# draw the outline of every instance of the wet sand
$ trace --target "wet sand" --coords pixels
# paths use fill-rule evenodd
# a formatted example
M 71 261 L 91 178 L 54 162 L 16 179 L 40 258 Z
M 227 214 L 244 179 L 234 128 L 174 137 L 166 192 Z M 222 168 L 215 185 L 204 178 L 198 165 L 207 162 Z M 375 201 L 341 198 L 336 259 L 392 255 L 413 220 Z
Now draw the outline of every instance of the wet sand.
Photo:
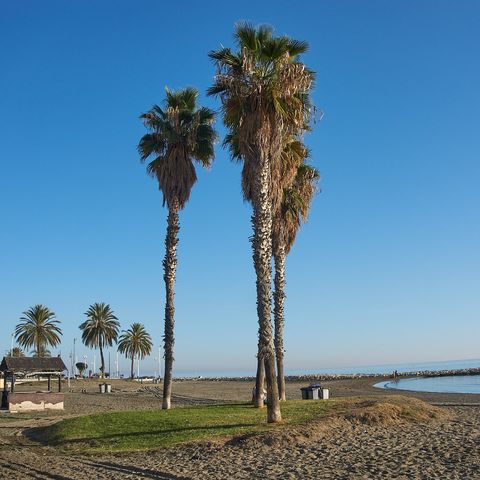
M 380 399 L 396 395 L 410 396 L 441 407 L 448 413 L 442 419 L 426 423 L 366 424 L 355 420 L 341 419 L 293 430 L 285 429 L 281 435 L 258 435 L 240 439 L 220 439 L 214 442 L 200 442 L 146 452 L 85 456 L 61 454 L 57 449 L 39 444 L 21 434 L 27 429 L 48 424 L 70 416 L 105 411 L 160 408 L 160 390 L 156 385 L 141 385 L 126 381 L 114 382 L 114 394 L 99 395 L 97 382 L 79 382 L 65 396 L 66 411 L 51 413 L 0 415 L 0 478 L 25 479 L 128 479 L 142 478 L 163 479 L 269 479 L 273 478 L 292 479 L 309 478 L 332 479 L 441 479 L 480 479 L 480 395 L 418 393 L 402 391 L 393 392 L 374 388 L 373 384 L 383 379 L 369 379 L 322 381 L 330 389 L 332 397 L 372 397 Z M 174 406 L 250 400 L 252 382 L 192 380 L 174 383 Z M 300 388 L 305 382 L 291 382 L 287 384 L 287 398 L 300 398 Z M 87 393 L 80 393 L 86 387 Z

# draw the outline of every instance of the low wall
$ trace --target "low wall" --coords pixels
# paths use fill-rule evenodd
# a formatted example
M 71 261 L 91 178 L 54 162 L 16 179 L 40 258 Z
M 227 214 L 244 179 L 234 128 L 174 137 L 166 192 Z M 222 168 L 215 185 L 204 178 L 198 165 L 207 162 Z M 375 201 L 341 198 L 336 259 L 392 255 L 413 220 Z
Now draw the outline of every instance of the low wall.
M 44 393 L 24 392 L 13 393 L 9 392 L 7 400 L 9 412 L 22 412 L 48 410 L 64 410 L 64 394 L 60 392 L 59 393 L 49 392 Z

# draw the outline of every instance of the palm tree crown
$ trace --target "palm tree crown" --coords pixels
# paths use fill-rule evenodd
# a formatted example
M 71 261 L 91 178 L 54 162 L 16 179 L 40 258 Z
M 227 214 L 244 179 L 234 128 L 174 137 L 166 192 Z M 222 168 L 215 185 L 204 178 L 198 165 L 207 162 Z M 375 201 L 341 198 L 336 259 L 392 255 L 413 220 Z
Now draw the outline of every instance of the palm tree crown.
M 217 136 L 213 127 L 214 119 L 214 112 L 204 107 L 198 108 L 197 103 L 198 92 L 194 87 L 176 91 L 166 90 L 166 98 L 164 108 L 154 104 L 151 110 L 140 116 L 149 132 L 141 138 L 138 148 L 142 162 L 150 157 L 154 157 L 147 166 L 148 173 L 157 178 L 165 203 L 170 207 L 173 203 L 178 202 L 178 207 L 182 210 L 190 196 L 191 189 L 197 179 L 192 160 L 195 160 L 205 167 L 209 167 L 214 157 L 214 142 Z
M 79 327 L 82 331 L 82 340 L 86 346 L 93 348 L 99 348 L 101 362 L 100 371 L 103 378 L 105 370 L 105 363 L 103 351 L 104 347 L 111 346 L 117 339 L 120 325 L 110 306 L 102 302 L 91 305 L 86 313 L 87 319 Z
M 295 241 L 296 236 L 301 225 L 307 220 L 311 203 L 317 190 L 317 184 L 320 178 L 320 174 L 317 169 L 305 163 L 301 163 L 297 168 L 297 173 L 290 187 L 285 189 L 282 204 L 275 217 L 272 229 L 273 248 L 274 252 L 281 244 L 285 249 L 285 254 L 288 254 Z
M 45 306 L 38 304 L 24 312 L 22 317 L 20 318 L 21 322 L 16 326 L 15 333 L 15 338 L 22 347 L 27 348 L 34 347 L 38 356 L 45 356 L 46 348 L 49 344 L 54 347 L 60 344 L 62 332 L 58 325 L 60 323 L 55 317 L 55 313 Z
M 133 323 L 130 328 L 121 335 L 118 345 L 118 351 L 126 356 L 126 357 L 131 359 L 131 376 L 133 379 L 133 369 L 134 359 L 137 358 L 141 359 L 150 354 L 153 345 L 150 334 L 148 333 L 143 325 L 139 323 Z
M 117 339 L 120 325 L 110 306 L 110 305 L 103 303 L 95 303 L 91 305 L 86 313 L 87 319 L 79 327 L 82 331 L 82 340 L 86 346 L 93 348 L 103 348 L 107 346 L 112 346 L 113 342 Z
M 232 52 L 230 48 L 223 48 L 209 53 L 217 68 L 214 84 L 208 91 L 209 95 L 219 96 L 222 102 L 223 120 L 229 131 L 224 140 L 224 145 L 229 147 L 233 160 L 244 160 L 242 179 L 243 190 L 247 200 L 251 200 L 251 190 L 261 154 L 269 156 L 271 164 L 270 192 L 273 210 L 277 209 L 281 201 L 285 178 L 292 180 L 292 175 L 286 177 L 282 154 L 285 149 L 285 144 L 291 136 L 309 129 L 309 123 L 311 107 L 309 92 L 313 85 L 315 75 L 299 59 L 299 55 L 307 51 L 308 43 L 284 37 L 274 37 L 272 28 L 267 26 L 254 27 L 247 23 L 239 23 L 236 29 L 235 37 L 238 48 L 238 52 Z
M 125 354 L 129 359 L 133 356 L 137 356 L 143 359 L 143 358 L 151 353 L 152 345 L 151 335 L 148 333 L 143 325 L 139 323 L 133 323 L 128 330 L 124 331 L 120 337 L 118 345 L 118 349 L 120 353 Z

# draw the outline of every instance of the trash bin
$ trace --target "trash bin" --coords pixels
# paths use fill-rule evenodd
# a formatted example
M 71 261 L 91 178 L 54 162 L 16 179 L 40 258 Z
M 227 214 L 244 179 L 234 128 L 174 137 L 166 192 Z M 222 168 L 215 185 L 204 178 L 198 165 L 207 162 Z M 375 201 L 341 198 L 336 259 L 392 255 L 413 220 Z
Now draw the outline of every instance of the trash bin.
M 325 388 L 322 388 L 321 391 L 321 398 L 324 400 L 328 400 L 329 398 L 329 389 Z
M 106 389 L 106 393 L 111 393 L 111 386 L 112 388 L 111 384 L 105 384 Z
M 304 400 L 311 399 L 316 400 L 320 399 L 320 395 L 322 395 L 318 392 L 321 390 L 321 386 L 317 384 L 312 384 L 307 387 L 302 387 L 301 389 L 302 395 L 302 399 L 306 399 Z
M 99 389 L 101 394 L 104 394 L 106 390 L 106 385 L 105 383 L 101 383 L 100 385 L 99 383 Z

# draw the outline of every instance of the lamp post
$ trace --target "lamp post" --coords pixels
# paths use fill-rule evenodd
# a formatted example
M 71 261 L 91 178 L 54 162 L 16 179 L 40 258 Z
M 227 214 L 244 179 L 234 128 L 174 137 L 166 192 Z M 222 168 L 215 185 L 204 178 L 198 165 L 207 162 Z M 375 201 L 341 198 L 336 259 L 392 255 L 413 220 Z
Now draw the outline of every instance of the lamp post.
M 74 367 L 76 367 L 76 363 L 78 362 L 76 354 L 76 348 L 75 350 L 76 344 L 76 338 L 74 338 L 73 345 L 73 361 Z M 75 371 L 73 368 L 74 377 L 76 377 L 75 372 Z
M 85 370 L 88 368 L 87 361 L 87 355 L 83 355 L 84 364 L 87 366 Z M 88 375 L 88 372 L 87 373 Z
M 162 378 L 163 377 L 161 363 L 161 348 L 159 345 L 158 350 L 158 369 L 160 378 Z

